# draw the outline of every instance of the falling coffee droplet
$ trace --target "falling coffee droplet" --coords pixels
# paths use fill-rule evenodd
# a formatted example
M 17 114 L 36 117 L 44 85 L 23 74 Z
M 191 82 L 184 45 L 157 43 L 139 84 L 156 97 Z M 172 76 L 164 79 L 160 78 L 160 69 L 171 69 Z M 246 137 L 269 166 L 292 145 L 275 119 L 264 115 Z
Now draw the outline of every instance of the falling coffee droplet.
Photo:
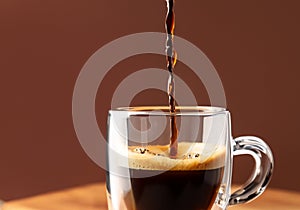
M 174 49 L 174 39 L 173 41 L 175 25 L 174 0 L 166 0 L 167 2 L 166 28 L 167 35 L 166 46 L 167 66 L 168 72 L 169 70 L 168 91 L 169 102 L 170 112 L 170 124 L 171 128 L 170 141 L 170 157 L 172 158 L 176 158 L 177 154 L 178 144 L 177 138 L 178 136 L 178 132 L 176 122 L 176 118 L 175 114 L 176 110 L 175 99 L 175 84 L 174 77 L 173 73 L 177 58 L 177 55 Z

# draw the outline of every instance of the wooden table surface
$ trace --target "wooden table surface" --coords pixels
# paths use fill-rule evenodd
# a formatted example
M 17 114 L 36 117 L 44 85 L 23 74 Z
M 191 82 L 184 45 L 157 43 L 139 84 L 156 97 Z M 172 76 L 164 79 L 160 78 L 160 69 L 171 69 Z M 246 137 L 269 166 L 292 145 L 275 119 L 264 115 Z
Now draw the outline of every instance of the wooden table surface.
M 106 186 L 102 183 L 88 185 L 45 194 L 36 196 L 13 201 L 5 202 L 4 203 L 1 210 L 107 210 L 105 187 Z M 263 195 L 257 199 L 250 203 L 246 204 L 239 205 L 228 208 L 231 210 L 300 210 L 300 193 L 286 191 L 273 189 L 267 189 Z

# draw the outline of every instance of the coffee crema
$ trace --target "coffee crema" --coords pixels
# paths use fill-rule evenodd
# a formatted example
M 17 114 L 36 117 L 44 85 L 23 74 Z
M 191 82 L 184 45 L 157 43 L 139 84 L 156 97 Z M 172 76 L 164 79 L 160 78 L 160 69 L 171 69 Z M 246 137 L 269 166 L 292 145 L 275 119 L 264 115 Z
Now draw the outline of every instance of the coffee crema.
M 219 168 L 224 166 L 225 158 L 225 151 L 226 151 L 224 146 L 212 147 L 212 145 L 201 143 L 180 142 L 178 145 L 177 158 L 175 159 L 169 157 L 169 145 L 150 145 L 142 147 L 140 146 L 130 146 L 128 149 L 128 158 L 129 168 L 133 169 L 148 170 L 173 170 L 177 171 L 192 170 L 197 170 L 212 169 Z

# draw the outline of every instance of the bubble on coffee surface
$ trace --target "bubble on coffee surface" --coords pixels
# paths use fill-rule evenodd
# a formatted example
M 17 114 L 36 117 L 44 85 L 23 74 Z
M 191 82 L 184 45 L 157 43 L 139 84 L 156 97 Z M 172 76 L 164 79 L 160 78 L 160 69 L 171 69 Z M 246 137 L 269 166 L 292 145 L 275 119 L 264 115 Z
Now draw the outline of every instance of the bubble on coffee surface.
M 128 151 L 129 163 L 129 167 L 133 169 L 152 170 L 196 170 L 213 169 L 218 168 L 224 166 L 225 156 L 225 147 L 221 146 L 210 148 L 210 146 L 204 143 L 198 143 L 180 142 L 178 145 L 178 151 L 176 159 L 169 157 L 169 152 L 170 148 L 169 145 L 159 145 L 137 146 L 130 146 Z

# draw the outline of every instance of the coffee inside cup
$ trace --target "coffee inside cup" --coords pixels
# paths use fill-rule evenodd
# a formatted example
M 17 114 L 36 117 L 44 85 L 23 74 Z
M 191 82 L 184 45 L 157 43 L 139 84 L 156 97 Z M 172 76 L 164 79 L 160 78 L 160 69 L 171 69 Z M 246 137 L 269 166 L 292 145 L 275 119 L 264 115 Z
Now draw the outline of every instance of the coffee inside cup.
M 169 157 L 169 145 L 149 145 L 144 147 L 138 146 L 130 146 L 128 150 L 128 156 L 130 176 L 134 206 L 136 210 L 170 209 L 175 210 L 187 209 L 192 210 L 209 209 L 213 204 L 219 189 L 223 175 L 225 158 L 225 147 L 216 147 L 203 143 L 198 143 L 180 142 L 178 145 L 178 151 L 176 159 Z

